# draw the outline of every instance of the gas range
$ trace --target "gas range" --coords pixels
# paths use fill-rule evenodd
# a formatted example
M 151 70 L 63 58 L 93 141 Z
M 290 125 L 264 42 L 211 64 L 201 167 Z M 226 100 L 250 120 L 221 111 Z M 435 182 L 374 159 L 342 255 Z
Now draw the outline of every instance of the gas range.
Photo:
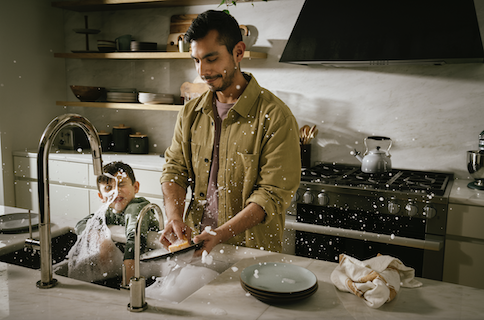
M 313 167 L 302 169 L 300 185 L 295 197 L 297 229 L 296 236 L 296 254 L 335 262 L 340 253 L 346 253 L 361 260 L 370 258 L 379 253 L 397 257 L 416 270 L 416 275 L 438 280 L 442 280 L 442 270 L 448 209 L 448 201 L 453 179 L 453 173 L 394 169 L 386 173 L 376 174 L 363 173 L 360 166 L 330 163 L 321 163 Z
M 434 220 L 428 226 L 430 233 L 442 234 L 445 228 L 449 195 L 453 179 L 453 173 L 393 169 L 389 172 L 377 174 L 362 173 L 359 166 L 331 163 L 321 163 L 313 167 L 302 169 L 300 186 L 296 195 L 296 203 L 318 206 L 331 207 L 337 207 L 343 210 L 355 210 L 375 214 L 384 214 Z

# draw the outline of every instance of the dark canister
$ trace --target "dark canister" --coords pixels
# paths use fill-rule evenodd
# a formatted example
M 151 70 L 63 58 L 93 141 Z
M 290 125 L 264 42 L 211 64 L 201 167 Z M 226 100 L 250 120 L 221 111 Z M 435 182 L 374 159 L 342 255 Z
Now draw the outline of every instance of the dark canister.
M 148 154 L 149 152 L 149 141 L 148 136 L 140 133 L 141 132 L 136 132 L 135 134 L 131 134 L 129 137 L 129 153 L 136 154 Z
M 113 128 L 112 136 L 113 142 L 112 147 L 112 151 L 119 152 L 128 152 L 129 148 L 129 135 L 131 131 L 131 127 L 127 127 L 123 124 L 118 125 L 120 126 L 114 127 Z
M 100 139 L 102 151 L 104 152 L 111 151 L 112 147 L 112 134 L 103 130 L 101 130 L 98 134 Z

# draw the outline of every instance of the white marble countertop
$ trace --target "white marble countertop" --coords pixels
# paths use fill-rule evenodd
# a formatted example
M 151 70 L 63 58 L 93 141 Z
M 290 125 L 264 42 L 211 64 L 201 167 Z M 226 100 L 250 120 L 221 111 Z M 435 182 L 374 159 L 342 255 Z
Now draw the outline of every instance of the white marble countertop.
M 472 189 L 467 187 L 468 183 L 472 182 L 473 180 L 460 179 L 456 179 L 453 183 L 452 189 L 449 198 L 449 203 L 462 204 L 467 205 L 480 206 L 484 206 L 484 190 L 478 190 Z
M 35 319 L 207 319 L 322 319 L 446 319 L 481 319 L 484 312 L 484 290 L 431 280 L 419 279 L 423 283 L 423 287 L 412 289 L 402 288 L 394 301 L 388 303 L 377 309 L 368 308 L 361 299 L 351 294 L 338 291 L 330 281 L 330 275 L 337 263 L 316 260 L 285 254 L 279 254 L 253 249 L 224 245 L 219 245 L 212 252 L 214 259 L 230 262 L 233 266 L 180 303 L 173 303 L 147 298 L 148 309 L 141 313 L 132 313 L 127 310 L 129 299 L 129 291 L 112 289 L 55 275 L 60 284 L 50 289 L 38 289 L 35 284 L 40 278 L 40 271 L 0 262 L 0 318 Z M 281 262 L 290 263 L 304 267 L 313 272 L 318 280 L 318 291 L 307 299 L 296 303 L 283 305 L 270 305 L 262 302 L 247 294 L 240 285 L 240 273 L 246 267 L 260 262 Z M 29 237 L 27 232 L 22 234 L 0 234 L 0 243 L 6 246 Z M 54 222 L 54 230 L 61 230 L 76 222 L 67 217 Z
M 106 164 L 115 161 L 122 161 L 129 164 L 131 166 L 136 169 L 142 169 L 158 171 L 162 171 L 162 167 L 166 160 L 158 154 L 133 154 L 109 152 L 103 152 L 102 157 L 103 163 Z M 82 152 L 63 150 L 52 150 L 49 155 L 49 159 L 54 160 L 75 162 L 92 164 L 92 156 L 89 149 Z M 25 151 L 17 151 L 13 152 L 13 156 L 18 156 L 36 158 L 38 154 L 36 150 L 29 150 Z

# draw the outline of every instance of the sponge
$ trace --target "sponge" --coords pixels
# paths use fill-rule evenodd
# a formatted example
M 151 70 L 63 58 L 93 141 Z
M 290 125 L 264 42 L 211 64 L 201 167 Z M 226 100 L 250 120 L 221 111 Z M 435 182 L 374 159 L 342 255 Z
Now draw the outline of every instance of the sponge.
M 178 251 L 187 247 L 190 245 L 187 239 L 178 239 L 168 247 L 168 249 L 171 253 L 172 252 Z

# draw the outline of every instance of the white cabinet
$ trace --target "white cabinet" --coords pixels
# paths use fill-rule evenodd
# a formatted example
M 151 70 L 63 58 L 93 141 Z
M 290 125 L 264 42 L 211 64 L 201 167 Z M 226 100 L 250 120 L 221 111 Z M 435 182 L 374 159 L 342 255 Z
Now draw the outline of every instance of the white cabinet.
M 449 209 L 445 250 L 443 281 L 470 286 L 484 289 L 484 277 L 483 273 L 484 267 L 484 232 L 482 231 L 484 227 L 484 207 L 450 203 Z
M 62 185 L 50 184 L 50 201 L 51 219 L 55 221 L 56 217 L 67 215 L 77 218 L 79 220 L 90 214 L 89 190 L 81 188 Z
M 16 207 L 25 209 L 29 209 L 35 212 L 39 212 L 38 189 L 38 185 L 36 181 L 20 180 L 15 180 L 15 191 Z
M 81 219 L 91 213 L 95 212 L 101 207 L 102 203 L 98 196 L 96 181 L 89 155 L 84 162 L 64 156 L 63 160 L 49 159 L 49 167 L 50 209 L 52 218 L 68 215 Z M 22 156 L 14 155 L 15 192 L 16 206 L 21 208 L 30 209 L 34 212 L 39 212 L 37 173 L 37 159 L 31 155 Z M 156 203 L 163 209 L 163 202 L 160 181 L 161 171 L 136 168 L 136 163 L 126 160 L 133 168 L 136 178 L 140 184 L 140 190 L 137 196 L 144 197 L 151 202 Z

